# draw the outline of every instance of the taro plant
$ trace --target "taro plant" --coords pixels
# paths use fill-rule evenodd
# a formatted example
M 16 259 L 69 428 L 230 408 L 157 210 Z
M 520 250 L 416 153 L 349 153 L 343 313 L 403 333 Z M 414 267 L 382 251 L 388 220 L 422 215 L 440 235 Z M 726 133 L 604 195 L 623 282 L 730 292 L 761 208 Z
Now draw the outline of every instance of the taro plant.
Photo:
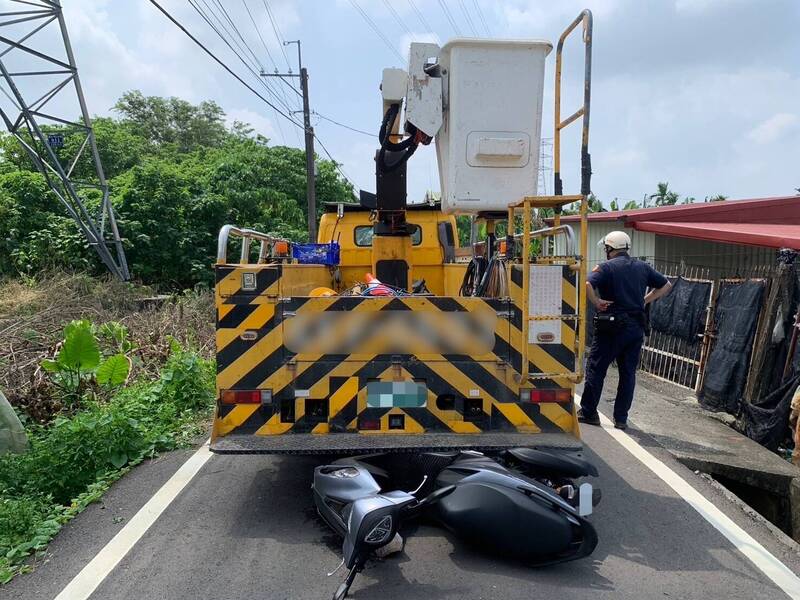
M 110 348 L 116 353 L 125 355 L 129 355 L 134 349 L 133 343 L 130 341 L 128 329 L 125 325 L 115 321 L 110 321 L 99 326 L 97 333 L 101 340 L 107 343 Z
M 93 384 L 112 389 L 120 386 L 126 382 L 130 371 L 130 363 L 128 358 L 122 351 L 103 358 L 92 324 L 87 320 L 74 320 L 65 327 L 64 340 L 55 358 L 42 361 L 41 365 L 44 370 L 50 373 L 53 382 L 62 392 L 67 406 L 73 406 L 83 398 L 85 394 L 93 390 Z M 127 341 L 127 331 L 121 332 L 116 329 L 116 337 L 112 338 L 117 342 L 117 350 L 125 349 Z

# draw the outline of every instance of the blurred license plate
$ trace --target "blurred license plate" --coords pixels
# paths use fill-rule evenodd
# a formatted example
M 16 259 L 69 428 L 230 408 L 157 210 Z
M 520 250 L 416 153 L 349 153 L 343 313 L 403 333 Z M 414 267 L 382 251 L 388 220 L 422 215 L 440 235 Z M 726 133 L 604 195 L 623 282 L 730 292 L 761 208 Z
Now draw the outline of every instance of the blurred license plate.
M 379 408 L 406 407 L 424 407 L 427 399 L 427 389 L 424 384 L 411 381 L 393 382 L 382 382 L 368 382 L 367 387 L 367 406 Z

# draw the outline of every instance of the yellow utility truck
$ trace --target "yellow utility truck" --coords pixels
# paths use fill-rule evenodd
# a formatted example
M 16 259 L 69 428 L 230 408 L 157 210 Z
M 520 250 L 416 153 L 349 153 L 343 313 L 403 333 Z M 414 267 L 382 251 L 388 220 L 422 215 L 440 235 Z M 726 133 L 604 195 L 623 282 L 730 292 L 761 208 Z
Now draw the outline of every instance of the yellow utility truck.
M 382 80 L 383 115 L 376 154 L 376 194 L 361 192 L 360 203 L 325 205 L 315 244 L 298 244 L 229 224 L 220 231 L 216 273 L 217 403 L 210 449 L 218 453 L 351 453 L 468 448 L 487 450 L 524 446 L 575 449 L 581 447 L 573 391 L 582 378 L 585 322 L 586 216 L 590 174 L 588 143 L 591 60 L 591 14 L 585 10 L 560 37 L 555 51 L 554 196 L 537 196 L 545 59 L 552 49 L 551 42 L 457 39 L 444 45 L 411 43 L 408 70 L 384 69 Z M 406 163 L 418 148 L 435 140 L 442 193 L 440 203 L 409 204 L 406 197 Z M 575 30 L 582 31 L 585 66 L 583 101 L 576 113 L 561 118 L 561 76 L 563 41 Z M 560 162 L 562 129 L 577 120 L 582 123 L 579 194 L 563 195 Z M 474 230 L 486 231 L 485 239 L 460 247 L 455 215 L 470 215 Z M 559 222 L 562 206 L 579 206 L 579 231 Z M 555 215 L 553 226 L 534 230 L 537 212 L 547 208 Z

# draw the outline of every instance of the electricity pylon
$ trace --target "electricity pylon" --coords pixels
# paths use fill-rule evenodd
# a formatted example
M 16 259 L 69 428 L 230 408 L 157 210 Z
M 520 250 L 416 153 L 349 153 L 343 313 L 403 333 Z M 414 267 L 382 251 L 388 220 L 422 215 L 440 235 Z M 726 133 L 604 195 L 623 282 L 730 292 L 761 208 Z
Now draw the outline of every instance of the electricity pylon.
M 121 280 L 128 280 L 130 276 L 105 177 L 62 11 L 60 0 L 3 0 L 0 14 L 0 90 L 11 103 L 0 105 L 0 114 L 9 132 L 18 140 L 53 192 L 79 227 L 108 269 Z M 87 155 L 93 166 L 88 179 L 78 179 L 73 174 L 81 158 Z M 90 210 L 83 192 L 91 188 L 100 190 L 102 197 L 97 210 Z M 70 153 L 64 147 L 64 133 L 70 136 L 80 136 L 76 151 Z M 80 116 L 75 121 L 66 104 L 77 100 Z

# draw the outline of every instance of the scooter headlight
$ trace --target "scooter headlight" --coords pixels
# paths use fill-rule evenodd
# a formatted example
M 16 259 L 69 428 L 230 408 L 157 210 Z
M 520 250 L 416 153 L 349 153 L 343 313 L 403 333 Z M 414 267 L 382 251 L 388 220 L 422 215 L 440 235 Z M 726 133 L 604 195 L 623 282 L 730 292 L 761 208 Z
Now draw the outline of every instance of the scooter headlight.
M 365 538 L 365 542 L 373 544 L 378 544 L 386 542 L 391 534 L 392 528 L 392 515 L 387 515 L 380 520 L 367 535 Z
M 358 469 L 351 467 L 344 467 L 330 472 L 330 475 L 339 478 L 347 479 L 356 477 L 359 473 Z

